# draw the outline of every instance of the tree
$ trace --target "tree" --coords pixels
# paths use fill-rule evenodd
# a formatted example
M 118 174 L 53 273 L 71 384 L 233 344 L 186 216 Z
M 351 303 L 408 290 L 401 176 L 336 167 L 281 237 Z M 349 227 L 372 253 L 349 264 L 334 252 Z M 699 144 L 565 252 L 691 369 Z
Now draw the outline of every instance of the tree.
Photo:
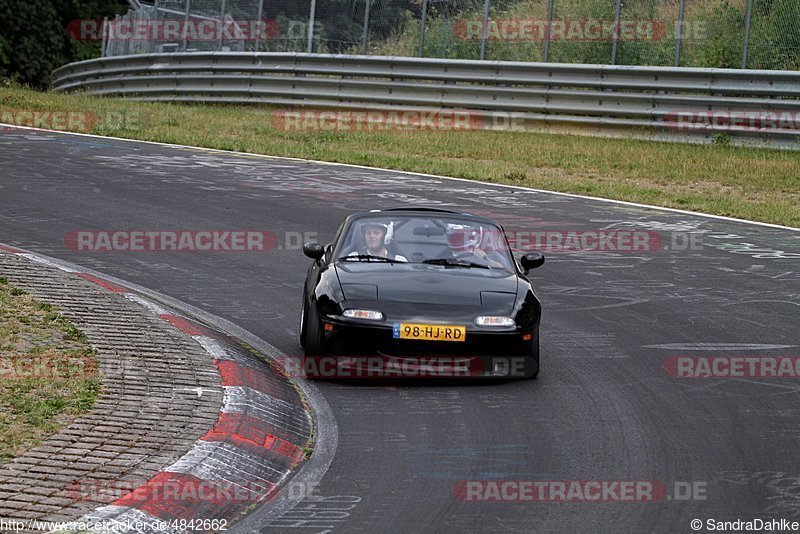
M 3 22 L 3 30 L 0 34 L 0 76 L 39 88 L 47 87 L 53 70 L 66 63 L 99 55 L 99 41 L 77 41 L 67 34 L 66 29 L 70 21 L 78 19 L 93 19 L 125 12 L 128 6 L 126 0 L 0 0 L 0 18 Z

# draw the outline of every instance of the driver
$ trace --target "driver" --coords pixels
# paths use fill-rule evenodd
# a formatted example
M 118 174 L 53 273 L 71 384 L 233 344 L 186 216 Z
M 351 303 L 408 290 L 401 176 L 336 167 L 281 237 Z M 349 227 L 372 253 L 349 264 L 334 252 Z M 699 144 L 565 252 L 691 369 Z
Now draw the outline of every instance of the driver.
M 349 256 L 364 255 L 376 256 L 386 258 L 395 261 L 407 262 L 407 260 L 404 256 L 397 254 L 390 254 L 385 246 L 388 227 L 387 225 L 376 221 L 368 221 L 361 226 L 361 230 L 366 246 L 349 254 Z
M 495 268 L 506 268 L 501 256 L 495 252 L 487 252 L 480 247 L 483 240 L 483 228 L 479 226 L 475 227 L 458 224 L 447 224 L 447 230 L 448 244 L 455 258 L 463 257 L 469 260 L 470 256 L 478 259 L 480 263 L 484 263 L 490 267 Z

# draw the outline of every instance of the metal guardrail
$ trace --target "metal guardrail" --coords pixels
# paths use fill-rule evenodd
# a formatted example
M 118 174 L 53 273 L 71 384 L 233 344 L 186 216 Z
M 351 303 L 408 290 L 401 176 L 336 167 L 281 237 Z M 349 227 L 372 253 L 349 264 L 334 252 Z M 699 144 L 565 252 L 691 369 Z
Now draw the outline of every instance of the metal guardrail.
M 491 129 L 518 128 L 693 142 L 725 141 L 730 143 L 800 149 L 800 72 L 746 70 L 503 62 L 289 53 L 209 53 L 155 54 L 93 59 L 67 65 L 54 71 L 54 89 L 61 91 L 83 91 L 95 95 L 117 96 L 149 101 L 266 104 L 291 108 L 302 107 L 373 110 L 468 110 L 485 118 L 482 124 Z

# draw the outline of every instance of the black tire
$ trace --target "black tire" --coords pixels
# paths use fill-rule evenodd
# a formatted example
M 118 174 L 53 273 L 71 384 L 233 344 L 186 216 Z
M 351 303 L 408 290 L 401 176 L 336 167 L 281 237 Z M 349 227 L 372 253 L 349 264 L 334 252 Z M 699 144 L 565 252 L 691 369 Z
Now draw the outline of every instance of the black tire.
M 307 324 L 306 300 L 304 295 L 301 311 L 300 330 L 299 338 L 301 347 L 305 349 Z
M 531 360 L 530 363 L 531 368 L 536 369 L 525 378 L 532 380 L 537 378 L 539 374 L 540 368 L 540 341 L 539 328 L 537 327 L 535 334 L 535 339 L 532 345 L 528 358 Z
M 312 301 L 307 309 L 308 313 L 305 316 L 306 327 L 304 348 L 305 357 L 323 356 L 325 353 L 325 340 L 323 327 L 319 315 L 316 301 Z

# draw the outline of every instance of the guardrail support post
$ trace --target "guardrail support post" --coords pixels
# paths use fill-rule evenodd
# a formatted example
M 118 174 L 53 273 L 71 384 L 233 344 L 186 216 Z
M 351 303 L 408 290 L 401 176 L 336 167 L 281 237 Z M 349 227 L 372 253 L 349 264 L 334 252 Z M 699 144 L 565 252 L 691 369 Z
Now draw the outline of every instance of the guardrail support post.
M 485 56 L 485 52 L 486 42 L 488 30 L 489 6 L 490 0 L 484 0 L 483 13 L 482 34 L 480 52 L 480 60 L 484 60 Z
M 751 24 L 752 8 L 752 0 L 748 0 L 746 10 L 745 28 L 743 40 L 742 57 L 742 62 L 741 69 L 747 69 L 747 63 L 749 43 L 750 28 Z
M 316 4 L 316 0 L 311 0 L 311 4 L 309 17 L 309 21 L 307 38 L 307 42 L 306 53 L 313 53 L 313 39 L 315 20 Z
M 420 23 L 420 29 L 419 44 L 418 57 L 423 57 L 423 53 L 425 38 L 425 33 L 427 17 L 428 0 L 423 0 L 421 12 Z
M 548 0 L 547 9 L 547 24 L 545 32 L 545 38 L 543 56 L 543 62 L 548 62 L 549 58 L 549 50 L 551 38 L 551 33 L 553 14 L 553 0 Z
M 619 31 L 621 11 L 621 0 L 616 0 L 614 22 L 612 38 L 611 62 L 612 66 L 616 64 L 619 36 Z
M 361 50 L 361 55 L 366 55 L 368 42 L 369 25 L 370 17 L 371 0 L 365 0 L 365 9 L 364 16 L 362 37 Z
M 683 28 L 685 12 L 685 0 L 680 0 L 679 11 L 679 15 L 677 23 L 677 28 L 676 43 L 674 65 L 677 68 L 680 64 L 680 57 L 682 45 L 683 37 Z

